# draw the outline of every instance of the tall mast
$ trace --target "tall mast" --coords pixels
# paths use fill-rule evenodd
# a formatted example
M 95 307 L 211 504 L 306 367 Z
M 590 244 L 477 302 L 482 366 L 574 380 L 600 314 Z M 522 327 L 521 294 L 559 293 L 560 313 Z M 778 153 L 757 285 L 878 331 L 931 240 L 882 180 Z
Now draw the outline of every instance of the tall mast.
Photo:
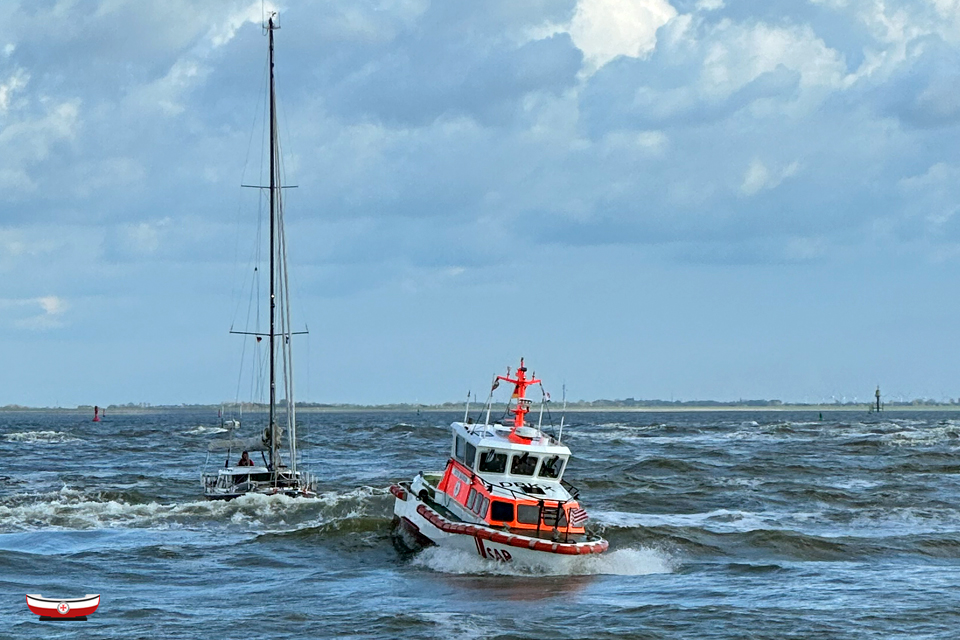
M 270 361 L 270 392 L 269 419 L 271 439 L 270 463 L 275 475 L 279 466 L 279 452 L 276 419 L 275 322 L 276 309 L 275 286 L 275 266 L 276 184 L 276 127 L 275 104 L 274 63 L 274 13 L 269 17 L 267 26 L 269 45 L 269 111 L 270 127 L 269 131 L 270 159 L 269 165 L 270 177 L 269 187 L 270 199 L 270 322 L 269 339 Z
M 524 359 L 521 358 L 520 365 L 516 373 L 516 378 L 510 378 L 508 370 L 508 376 L 497 376 L 497 381 L 502 380 L 511 383 L 515 385 L 512 397 L 517 400 L 517 407 L 511 410 L 514 414 L 514 424 L 511 435 L 520 427 L 524 426 L 524 416 L 530 411 L 530 402 L 525 395 L 527 387 L 541 382 L 541 380 L 534 378 L 526 378 L 526 373 L 527 369 L 524 364 Z

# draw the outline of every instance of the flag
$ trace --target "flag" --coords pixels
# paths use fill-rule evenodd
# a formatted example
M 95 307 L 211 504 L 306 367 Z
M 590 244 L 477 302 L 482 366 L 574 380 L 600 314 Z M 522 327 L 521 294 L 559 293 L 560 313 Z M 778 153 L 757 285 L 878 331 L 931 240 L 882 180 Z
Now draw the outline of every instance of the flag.
M 518 383 L 515 387 L 514 392 L 513 390 L 512 398 L 519 398 L 520 396 L 520 387 Z
M 578 507 L 574 507 L 569 510 L 569 520 L 572 525 L 579 527 L 589 519 L 587 512 L 583 509 Z

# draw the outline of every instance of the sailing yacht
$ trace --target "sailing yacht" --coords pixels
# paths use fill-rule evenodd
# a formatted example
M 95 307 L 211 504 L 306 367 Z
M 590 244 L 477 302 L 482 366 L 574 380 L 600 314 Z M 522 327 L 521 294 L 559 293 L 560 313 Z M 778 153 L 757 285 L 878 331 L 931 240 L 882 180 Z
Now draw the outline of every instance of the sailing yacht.
M 263 26 L 268 38 L 269 64 L 269 185 L 256 187 L 269 190 L 270 223 L 269 244 L 269 333 L 230 331 L 238 334 L 255 337 L 258 344 L 266 337 L 269 342 L 269 415 L 267 426 L 256 435 L 239 438 L 233 437 L 240 426 L 239 421 L 228 421 L 230 437 L 209 443 L 208 451 L 226 452 L 223 466 L 215 472 L 203 472 L 201 476 L 204 498 L 227 500 L 251 493 L 272 495 L 311 496 L 316 494 L 316 479 L 309 473 L 298 468 L 296 421 L 296 405 L 293 394 L 292 336 L 298 333 L 291 330 L 286 238 L 284 230 L 280 148 L 277 128 L 274 68 L 274 33 L 280 28 L 274 11 Z M 283 387 L 282 412 L 278 408 L 277 393 L 278 368 Z M 261 455 L 259 462 L 248 456 L 250 452 Z M 286 448 L 282 443 L 284 431 L 288 434 Z M 240 452 L 248 452 L 241 460 Z

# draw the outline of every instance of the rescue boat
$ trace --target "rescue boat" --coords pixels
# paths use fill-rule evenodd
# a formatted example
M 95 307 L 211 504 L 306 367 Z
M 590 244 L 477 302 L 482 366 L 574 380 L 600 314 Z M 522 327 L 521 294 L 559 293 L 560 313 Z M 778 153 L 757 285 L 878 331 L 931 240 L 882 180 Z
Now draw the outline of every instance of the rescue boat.
M 81 598 L 46 598 L 39 594 L 26 594 L 27 607 L 35 614 L 39 615 L 41 620 L 54 620 L 63 619 L 86 620 L 86 616 L 95 612 L 100 603 L 100 594 L 88 594 Z
M 541 431 L 542 416 L 536 427 L 526 423 L 526 417 L 531 409 L 531 400 L 525 396 L 528 386 L 542 383 L 533 375 L 527 377 L 527 369 L 522 358 L 515 375 L 496 376 L 485 408 L 486 418 L 483 425 L 467 419 L 452 423 L 450 457 L 443 472 L 420 473 L 411 481 L 393 485 L 390 490 L 395 497 L 393 539 L 399 549 L 412 552 L 434 544 L 475 554 L 489 561 L 521 564 L 535 567 L 556 564 L 560 558 L 603 553 L 608 547 L 608 542 L 584 528 L 588 515 L 580 506 L 578 490 L 562 478 L 571 452 L 561 441 L 562 427 L 555 437 Z M 490 423 L 491 395 L 501 381 L 515 385 L 508 411 L 514 416 L 511 424 Z

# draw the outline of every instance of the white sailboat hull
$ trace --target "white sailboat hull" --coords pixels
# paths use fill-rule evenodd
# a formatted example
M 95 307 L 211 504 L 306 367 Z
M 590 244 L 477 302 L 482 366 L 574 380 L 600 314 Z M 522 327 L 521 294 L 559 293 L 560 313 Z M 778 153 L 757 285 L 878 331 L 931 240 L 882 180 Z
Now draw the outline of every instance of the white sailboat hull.
M 210 500 L 230 500 L 247 494 L 274 495 L 286 495 L 290 497 L 316 497 L 317 480 L 310 474 L 299 471 L 295 473 L 282 470 L 277 478 L 265 467 L 234 466 L 219 469 L 217 473 L 206 473 L 202 475 L 202 482 L 204 497 Z

